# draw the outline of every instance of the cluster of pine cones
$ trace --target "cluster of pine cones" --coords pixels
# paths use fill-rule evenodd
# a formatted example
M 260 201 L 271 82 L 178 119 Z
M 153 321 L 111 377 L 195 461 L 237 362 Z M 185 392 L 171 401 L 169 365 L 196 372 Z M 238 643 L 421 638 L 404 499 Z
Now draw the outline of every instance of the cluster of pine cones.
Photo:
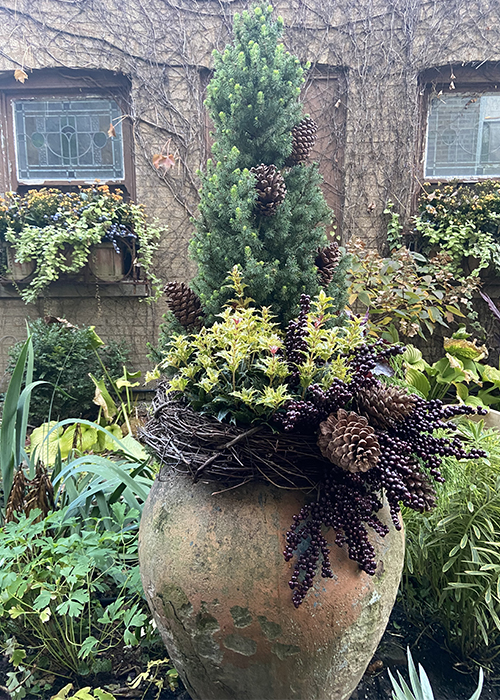
M 274 216 L 286 195 L 286 185 L 283 176 L 274 164 L 267 165 L 263 163 L 249 170 L 256 176 L 257 201 L 256 206 L 258 211 L 265 216 Z M 285 164 L 289 167 L 306 163 L 315 144 L 317 125 L 311 117 L 306 117 L 292 129 L 292 151 Z

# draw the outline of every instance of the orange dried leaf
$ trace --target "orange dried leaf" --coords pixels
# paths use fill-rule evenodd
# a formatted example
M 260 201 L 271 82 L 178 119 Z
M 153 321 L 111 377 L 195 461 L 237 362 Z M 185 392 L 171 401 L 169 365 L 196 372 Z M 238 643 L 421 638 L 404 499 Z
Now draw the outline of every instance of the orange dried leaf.
M 161 153 L 153 154 L 152 161 L 153 165 L 157 170 L 162 169 L 166 171 L 175 165 L 175 158 L 173 154 L 165 155 Z
M 113 124 L 110 124 L 109 128 L 107 133 L 109 138 L 113 138 L 116 137 L 116 132 L 115 128 Z
M 21 68 L 22 69 L 16 69 L 14 72 L 14 76 L 15 80 L 20 82 L 24 84 L 25 80 L 27 80 L 28 76 L 26 72 Z

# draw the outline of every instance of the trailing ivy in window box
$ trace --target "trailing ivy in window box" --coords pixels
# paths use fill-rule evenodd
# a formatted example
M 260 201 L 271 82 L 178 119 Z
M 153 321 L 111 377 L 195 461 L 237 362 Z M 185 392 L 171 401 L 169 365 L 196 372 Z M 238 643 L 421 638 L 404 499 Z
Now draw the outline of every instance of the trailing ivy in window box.
M 148 279 L 152 284 L 154 296 L 159 289 L 160 281 L 154 274 L 152 267 L 152 257 L 158 245 L 161 229 L 149 223 L 142 206 L 124 200 L 120 192 L 111 192 L 107 186 L 96 185 L 74 192 L 64 193 L 56 189 L 30 190 L 25 196 L 9 192 L 5 199 L 0 199 L 0 239 L 14 250 L 15 261 L 21 264 L 32 262 L 36 264 L 30 283 L 19 292 L 26 303 L 35 301 L 38 296 L 44 293 L 49 285 L 65 274 L 74 274 L 80 271 L 87 263 L 94 247 L 102 242 L 111 242 L 115 250 L 130 260 L 130 269 L 135 279 Z M 4 269 L 3 273 L 8 274 L 8 269 Z
M 438 249 L 451 255 L 453 271 L 459 277 L 464 277 L 470 274 L 477 276 L 484 270 L 493 271 L 495 275 L 500 275 L 500 182 L 485 181 L 479 183 L 469 184 L 454 182 L 437 186 L 426 184 L 420 200 L 420 213 L 415 220 L 416 229 L 422 234 L 427 245 L 431 248 Z

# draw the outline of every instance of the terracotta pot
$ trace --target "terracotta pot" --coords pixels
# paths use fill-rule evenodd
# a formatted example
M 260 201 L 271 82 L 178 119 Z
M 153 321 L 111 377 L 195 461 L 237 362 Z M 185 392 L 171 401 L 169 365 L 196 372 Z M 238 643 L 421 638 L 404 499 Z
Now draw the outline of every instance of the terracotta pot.
M 123 279 L 125 275 L 123 267 L 123 255 L 116 252 L 112 243 L 104 242 L 92 248 L 88 263 L 91 272 L 99 281 L 106 282 L 117 282 Z
M 21 263 L 16 260 L 16 254 L 15 249 L 11 246 L 7 244 L 6 250 L 8 273 L 6 277 L 16 282 L 20 282 L 30 277 L 33 273 L 36 266 L 36 262 L 32 261 Z
M 293 607 L 288 583 L 293 564 L 283 560 L 284 536 L 305 498 L 302 493 L 280 489 L 259 482 L 214 495 L 214 484 L 193 483 L 187 477 L 174 473 L 157 479 L 144 506 L 139 538 L 139 558 L 145 594 L 170 656 L 193 700 L 346 700 L 355 689 L 384 632 L 396 595 L 404 558 L 404 536 L 392 526 L 385 540 L 372 533 L 379 565 L 373 578 L 360 571 L 343 550 L 333 545 L 330 552 L 335 579 L 319 579 L 298 610 Z M 389 524 L 389 511 L 385 507 L 380 517 Z

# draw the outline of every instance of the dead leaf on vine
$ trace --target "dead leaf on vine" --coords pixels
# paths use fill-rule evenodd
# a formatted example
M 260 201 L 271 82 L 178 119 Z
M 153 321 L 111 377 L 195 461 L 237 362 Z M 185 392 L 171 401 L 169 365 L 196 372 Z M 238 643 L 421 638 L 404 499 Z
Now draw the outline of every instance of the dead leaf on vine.
M 116 137 L 116 130 L 113 124 L 111 123 L 110 125 L 107 133 L 109 138 L 113 138 Z
M 167 171 L 175 165 L 175 158 L 173 154 L 168 154 L 158 153 L 153 155 L 152 160 L 153 165 L 156 169 L 160 170 L 161 169 Z
M 20 69 L 16 69 L 14 72 L 14 76 L 15 80 L 20 82 L 24 84 L 24 83 L 28 78 L 28 76 L 26 72 L 21 68 Z

